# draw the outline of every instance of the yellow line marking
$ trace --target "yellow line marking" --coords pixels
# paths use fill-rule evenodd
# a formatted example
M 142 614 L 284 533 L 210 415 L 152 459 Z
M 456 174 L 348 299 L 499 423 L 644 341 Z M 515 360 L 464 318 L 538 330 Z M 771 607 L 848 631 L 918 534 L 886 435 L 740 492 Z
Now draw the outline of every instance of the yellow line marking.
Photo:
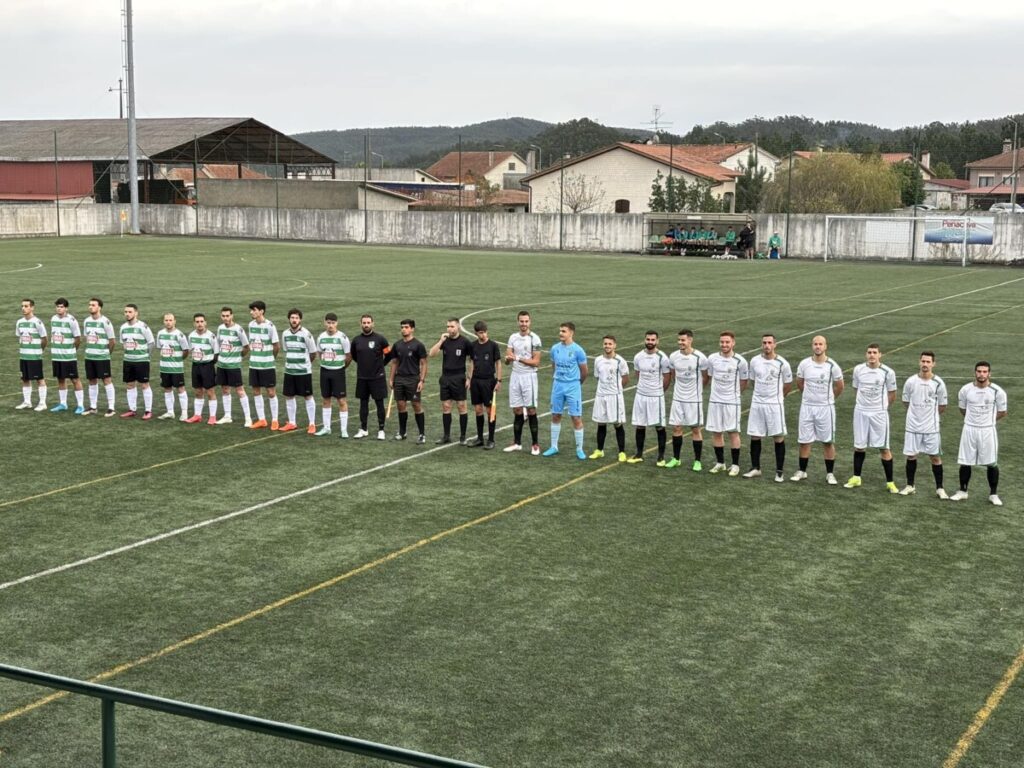
M 483 524 L 559 492 L 592 477 L 620 466 L 617 462 L 592 470 L 557 486 L 520 500 L 501 509 L 473 519 L 410 544 L 332 578 L 203 631 L 195 634 L 135 660 L 118 665 L 88 679 L 92 683 L 101 683 L 123 673 L 157 660 L 256 618 L 260 617 L 381 566 L 456 534 Z M 41 707 L 70 695 L 66 692 L 56 692 L 0 715 L 0 723 L 8 722 Z
M 100 483 L 114 480 L 200 458 L 282 436 L 280 433 L 244 441 L 198 453 L 111 475 L 101 477 L 21 498 L 0 503 L 0 509 L 62 493 L 76 490 Z
M 941 768 L 956 768 L 972 745 L 975 739 L 1014 682 L 1024 666 L 1024 648 L 1022 648 L 1007 670 L 998 684 L 987 698 L 984 705 L 976 714 L 971 724 L 960 738 L 952 751 L 943 763 Z

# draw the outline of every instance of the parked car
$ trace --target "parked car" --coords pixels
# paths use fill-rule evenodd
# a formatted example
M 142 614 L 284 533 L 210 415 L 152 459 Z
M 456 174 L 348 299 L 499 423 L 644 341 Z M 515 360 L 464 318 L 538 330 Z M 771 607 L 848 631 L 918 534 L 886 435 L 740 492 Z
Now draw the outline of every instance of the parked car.
M 990 212 L 1003 213 L 1024 213 L 1024 206 L 1019 204 L 1015 204 L 1000 202 L 992 205 L 989 209 Z

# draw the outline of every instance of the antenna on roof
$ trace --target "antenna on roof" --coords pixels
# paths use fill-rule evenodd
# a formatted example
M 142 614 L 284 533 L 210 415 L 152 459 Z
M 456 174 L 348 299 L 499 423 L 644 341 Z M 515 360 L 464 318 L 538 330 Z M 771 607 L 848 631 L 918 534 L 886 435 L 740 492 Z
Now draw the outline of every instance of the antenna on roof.
M 646 122 L 643 124 L 653 126 L 653 130 L 654 134 L 653 139 L 646 143 L 658 143 L 662 126 L 671 126 L 673 121 L 667 121 L 663 119 L 663 113 L 659 104 L 654 104 L 652 111 L 652 120 Z

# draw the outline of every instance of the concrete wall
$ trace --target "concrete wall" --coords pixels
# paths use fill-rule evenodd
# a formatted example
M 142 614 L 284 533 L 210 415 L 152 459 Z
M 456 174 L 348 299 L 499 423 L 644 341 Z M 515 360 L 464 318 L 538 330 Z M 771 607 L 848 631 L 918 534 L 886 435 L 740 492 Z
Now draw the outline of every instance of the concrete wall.
M 276 181 L 269 180 L 215 180 L 199 179 L 198 198 L 202 206 L 229 207 L 272 208 L 313 210 L 355 210 L 363 207 L 362 182 L 326 180 L 321 181 L 288 179 Z M 408 210 L 408 201 L 393 195 L 386 194 L 370 189 L 369 194 L 369 208 L 376 210 Z
M 560 220 L 558 214 L 463 213 L 460 230 L 458 212 L 324 210 L 164 205 L 141 205 L 140 228 L 147 234 L 267 239 L 407 245 L 541 251 L 559 250 Z M 645 217 L 634 214 L 569 214 L 561 217 L 562 249 L 601 252 L 639 252 L 644 246 L 648 233 Z M 784 242 L 784 251 L 789 257 L 822 259 L 826 248 L 826 216 L 815 214 L 791 215 L 788 230 L 785 214 L 754 214 L 758 249 L 763 250 L 773 231 L 778 231 Z M 910 259 L 910 223 L 894 222 L 893 233 L 905 232 L 907 237 L 884 247 L 868 238 L 868 224 L 862 219 L 832 219 L 829 233 L 830 259 Z M 1024 263 L 1024 215 L 984 215 L 994 220 L 994 245 L 988 246 L 968 245 L 968 260 L 980 263 Z M 128 206 L 92 204 L 61 208 L 61 235 L 116 235 L 120 230 L 120 212 Z M 0 237 L 53 236 L 56 232 L 56 214 L 53 204 L 34 205 L 0 205 Z M 961 261 L 962 245 L 924 244 L 924 220 L 918 220 L 915 257 L 919 261 Z

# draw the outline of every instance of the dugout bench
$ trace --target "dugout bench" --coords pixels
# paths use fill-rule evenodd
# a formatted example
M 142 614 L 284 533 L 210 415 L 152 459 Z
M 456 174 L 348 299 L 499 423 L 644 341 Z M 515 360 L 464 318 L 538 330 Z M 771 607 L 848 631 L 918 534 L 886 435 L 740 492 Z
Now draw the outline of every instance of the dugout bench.
M 645 213 L 645 231 L 646 235 L 644 253 L 677 256 L 709 257 L 723 255 L 728 247 L 731 253 L 735 255 L 740 251 L 739 242 L 739 232 L 751 218 L 745 214 L 721 214 L 678 213 Z M 692 238 L 687 235 L 694 229 L 699 233 L 715 230 L 716 238 Z M 674 238 L 667 242 L 666 233 L 674 229 L 688 233 L 685 237 Z M 736 242 L 727 243 L 726 234 L 731 226 L 736 236 Z

